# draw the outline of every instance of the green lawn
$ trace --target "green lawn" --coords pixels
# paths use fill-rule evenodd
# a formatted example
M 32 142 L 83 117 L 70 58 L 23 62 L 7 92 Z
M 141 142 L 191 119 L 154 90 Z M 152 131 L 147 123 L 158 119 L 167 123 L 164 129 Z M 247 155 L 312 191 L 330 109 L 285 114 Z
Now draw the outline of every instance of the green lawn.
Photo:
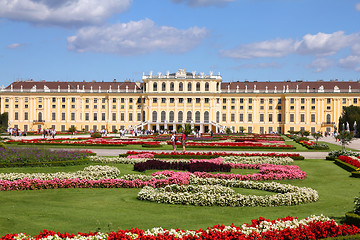
M 23 232 L 34 235 L 45 229 L 50 229 L 56 231 L 74 233 L 92 231 L 113 231 L 119 229 L 141 228 L 146 229 L 159 226 L 167 228 L 196 229 L 209 227 L 218 224 L 224 224 L 228 225 L 232 223 L 239 225 L 261 216 L 267 218 L 273 219 L 290 215 L 302 218 L 315 214 L 324 214 L 339 221 L 344 217 L 345 213 L 352 210 L 354 206 L 354 197 L 359 195 L 360 187 L 360 179 L 349 177 L 350 173 L 337 166 L 332 161 L 320 160 L 306 160 L 294 162 L 307 172 L 308 176 L 305 180 L 287 180 L 278 182 L 314 188 L 319 192 L 320 198 L 318 202 L 296 206 L 266 207 L 245 207 L 241 208 L 225 207 L 202 207 L 161 204 L 136 200 L 139 189 L 68 189 L 21 191 L 0 192 L 0 235 L 11 233 Z M 74 171 L 79 170 L 86 166 L 70 166 L 68 167 L 44 168 L 32 168 L 0 169 L 0 172 L 41 172 Z M 112 164 L 121 170 L 122 174 L 133 173 L 132 165 Z M 264 194 L 264 192 L 239 189 L 245 194 Z M 258 170 L 234 170 L 233 173 L 254 173 Z M 145 174 L 151 174 L 150 170 Z

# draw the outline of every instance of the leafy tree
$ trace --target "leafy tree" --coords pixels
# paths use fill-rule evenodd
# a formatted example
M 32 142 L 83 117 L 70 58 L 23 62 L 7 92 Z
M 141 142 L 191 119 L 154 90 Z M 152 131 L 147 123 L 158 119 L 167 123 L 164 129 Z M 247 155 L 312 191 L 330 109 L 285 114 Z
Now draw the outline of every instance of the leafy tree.
M 318 140 L 324 136 L 320 133 L 316 132 L 315 132 L 313 133 L 312 134 L 312 135 L 316 141 L 316 144 L 318 144 Z
M 68 132 L 74 133 L 76 131 L 76 127 L 74 126 L 73 126 L 69 128 Z
M 345 131 L 343 131 L 339 133 L 336 138 L 342 143 L 343 150 L 345 150 L 345 145 L 349 144 L 353 139 L 353 134 L 351 132 Z
M 0 130 L 2 131 L 6 131 L 8 127 L 8 112 L 4 112 L 3 114 L 0 114 Z
M 354 131 L 354 122 L 356 121 L 357 124 L 356 129 L 356 136 L 360 136 L 360 107 L 354 106 L 352 105 L 344 108 L 341 117 L 339 118 L 339 122 L 338 129 L 340 133 L 343 129 L 343 126 L 345 126 L 345 130 L 346 130 L 346 126 L 348 122 L 349 124 L 350 131 Z
M 191 124 L 185 124 L 185 125 L 184 129 L 182 126 L 178 128 L 178 132 L 183 133 L 187 136 L 193 132 L 193 127 L 192 129 Z
M 309 136 L 310 135 L 309 131 L 304 130 L 300 130 L 298 133 L 302 136 L 300 137 Z
M 118 131 L 117 129 L 114 129 L 113 132 L 114 133 L 116 134 Z
M 225 130 L 227 134 L 230 134 L 231 133 L 231 129 L 230 128 L 226 128 L 226 130 Z
M 239 129 L 242 134 L 245 130 L 244 127 L 241 126 Z

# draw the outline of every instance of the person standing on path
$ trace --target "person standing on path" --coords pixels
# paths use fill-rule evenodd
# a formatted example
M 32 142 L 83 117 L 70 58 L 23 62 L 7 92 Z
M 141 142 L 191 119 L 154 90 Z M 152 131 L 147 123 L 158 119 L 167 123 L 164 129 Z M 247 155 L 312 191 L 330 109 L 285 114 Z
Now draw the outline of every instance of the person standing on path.
M 173 147 L 173 151 L 175 152 L 176 150 L 176 146 L 177 138 L 175 134 L 176 133 L 174 133 L 171 138 L 172 143 Z
M 183 151 L 184 153 L 185 151 L 185 145 L 186 137 L 185 133 L 182 133 L 181 140 Z

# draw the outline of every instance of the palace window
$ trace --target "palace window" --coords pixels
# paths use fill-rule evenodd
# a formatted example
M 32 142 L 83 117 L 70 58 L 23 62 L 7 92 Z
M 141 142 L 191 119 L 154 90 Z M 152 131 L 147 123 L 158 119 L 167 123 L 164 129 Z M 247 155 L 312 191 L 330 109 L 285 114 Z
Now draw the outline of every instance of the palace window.
M 162 91 L 166 91 L 166 83 L 164 81 L 162 84 Z
M 170 84 L 170 91 L 174 91 L 174 83 L 172 81 Z
M 183 91 L 183 83 L 181 81 L 179 84 L 179 91 Z
M 188 91 L 192 91 L 192 84 L 190 83 L 188 83 Z
M 157 83 L 155 83 L 157 82 L 153 83 L 153 91 L 157 91 Z
M 178 122 L 183 122 L 183 113 L 184 112 L 180 111 L 178 113 Z
M 204 113 L 204 123 L 208 123 L 209 121 L 209 113 L 210 112 L 206 111 Z
M 205 91 L 209 91 L 209 83 L 207 81 L 205 84 Z
M 200 82 L 196 83 L 196 91 L 200 91 L 200 83 L 198 83 Z

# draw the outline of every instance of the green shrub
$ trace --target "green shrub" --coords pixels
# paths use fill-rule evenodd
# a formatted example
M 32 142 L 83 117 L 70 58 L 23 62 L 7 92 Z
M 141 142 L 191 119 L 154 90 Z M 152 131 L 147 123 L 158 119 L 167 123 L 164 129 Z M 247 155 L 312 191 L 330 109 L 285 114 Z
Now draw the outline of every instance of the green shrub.
M 6 148 L 5 144 L 1 142 L 0 143 L 0 148 Z
M 91 134 L 91 137 L 96 138 L 101 138 L 102 137 L 100 133 L 99 132 L 95 132 Z
M 315 144 L 307 147 L 310 149 L 321 150 L 323 150 L 329 149 L 329 146 L 326 144 Z
M 355 205 L 354 209 L 354 213 L 358 214 L 359 216 L 360 214 L 360 197 L 356 197 L 354 201 Z M 360 219 L 360 216 L 359 217 Z
M 353 212 L 349 212 L 345 214 L 346 220 L 345 220 L 347 224 L 351 224 L 353 225 L 360 226 L 360 215 L 357 214 Z M 360 238 L 356 238 L 354 239 L 358 239 Z

